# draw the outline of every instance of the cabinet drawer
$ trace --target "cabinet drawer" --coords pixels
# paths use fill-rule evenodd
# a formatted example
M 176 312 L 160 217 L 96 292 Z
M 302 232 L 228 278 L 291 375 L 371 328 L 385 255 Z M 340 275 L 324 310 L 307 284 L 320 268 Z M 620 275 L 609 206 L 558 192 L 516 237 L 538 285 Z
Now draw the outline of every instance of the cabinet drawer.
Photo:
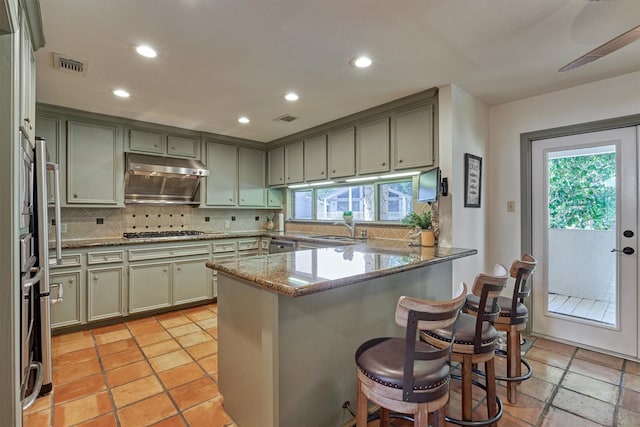
M 213 256 L 213 260 L 218 261 L 232 261 L 237 259 L 237 255 L 234 253 L 224 253 L 222 254 Z
M 235 252 L 237 248 L 237 243 L 234 241 L 228 241 L 224 242 L 214 242 L 213 245 L 213 252 L 216 253 L 231 252 Z
M 62 257 L 61 264 L 56 264 L 55 253 L 50 253 L 50 268 L 53 268 L 76 267 L 81 265 L 81 254 L 63 254 Z
M 89 265 L 96 264 L 100 264 L 118 262 L 122 262 L 124 258 L 123 251 L 102 251 L 98 252 L 89 252 L 88 255 L 88 261 L 87 261 Z
M 238 253 L 238 258 L 243 258 L 255 256 L 260 255 L 260 251 L 256 249 L 257 250 L 252 250 L 241 252 Z
M 241 251 L 252 250 L 256 250 L 260 248 L 259 239 L 252 239 L 250 240 L 242 240 L 238 241 L 238 250 Z
M 196 255 L 207 255 L 209 252 L 209 245 L 195 245 L 193 246 L 160 247 L 155 248 L 135 249 L 129 250 L 129 260 L 134 261 L 154 259 Z

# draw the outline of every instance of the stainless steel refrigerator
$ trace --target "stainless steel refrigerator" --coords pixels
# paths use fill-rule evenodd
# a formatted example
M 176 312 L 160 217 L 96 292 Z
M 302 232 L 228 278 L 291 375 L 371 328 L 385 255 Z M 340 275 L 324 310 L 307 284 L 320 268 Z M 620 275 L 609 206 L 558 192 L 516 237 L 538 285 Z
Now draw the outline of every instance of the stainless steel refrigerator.
M 61 293 L 52 298 L 49 271 L 48 209 L 49 203 L 47 180 L 49 179 L 54 190 L 53 204 L 56 220 L 56 224 L 60 224 L 59 180 L 58 165 L 47 162 L 46 141 L 39 137 L 32 142 L 21 134 L 22 160 L 20 166 L 20 248 L 21 278 L 20 285 L 22 294 L 21 317 L 21 394 L 23 410 L 28 408 L 38 396 L 48 393 L 52 390 L 52 367 L 50 317 L 50 305 L 61 300 Z M 57 231 L 55 235 L 56 254 L 53 262 L 59 263 L 61 259 L 61 251 L 59 227 L 55 227 Z

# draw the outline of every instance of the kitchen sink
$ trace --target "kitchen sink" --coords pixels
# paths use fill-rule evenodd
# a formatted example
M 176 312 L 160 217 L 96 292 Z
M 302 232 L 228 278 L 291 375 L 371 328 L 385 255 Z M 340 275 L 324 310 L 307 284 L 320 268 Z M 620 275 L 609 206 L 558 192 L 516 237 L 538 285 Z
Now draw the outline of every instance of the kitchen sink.
M 348 236 L 334 235 L 323 235 L 319 236 L 313 236 L 313 238 L 336 241 L 341 242 L 348 242 L 350 243 L 355 241 L 356 239 L 353 238 Z

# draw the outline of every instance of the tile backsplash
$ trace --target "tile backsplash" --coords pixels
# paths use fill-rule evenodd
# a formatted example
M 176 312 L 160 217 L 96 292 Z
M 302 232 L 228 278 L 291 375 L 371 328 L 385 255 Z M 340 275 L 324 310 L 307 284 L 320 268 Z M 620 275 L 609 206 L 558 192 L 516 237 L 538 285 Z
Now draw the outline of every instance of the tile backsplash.
M 129 206 L 122 209 L 84 208 L 63 208 L 61 211 L 62 239 L 109 238 L 122 237 L 123 232 L 181 230 L 195 230 L 207 232 L 254 231 L 263 229 L 267 216 L 275 212 L 271 210 L 210 209 L 194 208 L 186 206 L 155 206 L 139 205 Z M 50 223 L 54 213 L 50 210 L 49 215 Z M 50 235 L 54 227 L 50 227 Z

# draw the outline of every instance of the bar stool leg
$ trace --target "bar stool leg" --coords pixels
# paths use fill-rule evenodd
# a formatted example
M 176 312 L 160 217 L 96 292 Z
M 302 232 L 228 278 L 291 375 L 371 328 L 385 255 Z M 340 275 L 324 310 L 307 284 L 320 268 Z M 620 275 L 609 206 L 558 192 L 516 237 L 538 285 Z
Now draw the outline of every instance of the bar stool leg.
M 362 389 L 361 381 L 358 381 L 357 390 L 357 398 L 356 421 L 356 427 L 366 427 L 367 424 L 368 400 Z
M 380 407 L 380 427 L 391 427 L 390 418 L 390 410 L 386 409 L 387 408 Z
M 433 427 L 445 427 L 445 415 L 443 410 L 438 410 L 430 414 L 429 419 L 429 425 Z
M 473 371 L 472 356 L 466 354 L 463 356 L 462 369 L 462 420 L 472 421 L 472 408 L 473 404 L 472 395 L 472 379 Z
M 488 418 L 491 418 L 497 415 L 496 394 L 495 366 L 495 361 L 493 357 L 485 362 L 486 386 L 487 390 L 486 396 L 487 402 Z M 497 423 L 492 426 L 497 427 Z
M 429 416 L 426 405 L 420 407 L 414 418 L 414 427 L 429 427 Z
M 520 333 L 513 327 L 509 329 L 507 339 L 507 371 L 509 377 L 518 377 L 522 375 L 521 362 L 521 358 L 520 354 L 521 350 L 520 339 Z M 507 397 L 509 402 L 513 404 L 517 404 L 517 387 L 520 382 L 512 381 L 507 381 Z

